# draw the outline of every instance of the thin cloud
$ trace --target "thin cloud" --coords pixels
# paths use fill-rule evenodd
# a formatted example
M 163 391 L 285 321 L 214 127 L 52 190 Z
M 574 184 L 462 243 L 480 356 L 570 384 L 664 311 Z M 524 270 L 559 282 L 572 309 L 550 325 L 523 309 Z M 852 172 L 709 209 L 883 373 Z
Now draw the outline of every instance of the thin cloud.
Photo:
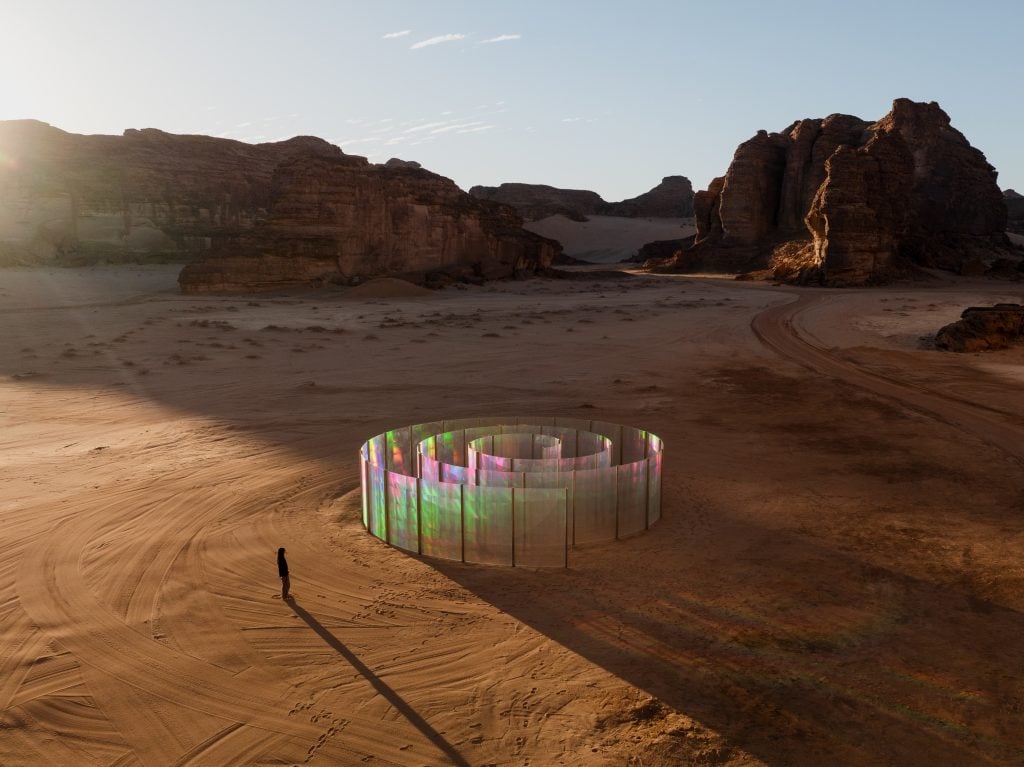
M 448 124 L 446 120 L 442 122 L 434 122 L 422 124 L 412 128 L 407 129 L 402 133 L 412 133 L 420 131 L 427 130 L 443 126 Z
M 407 36 L 411 34 L 412 30 L 401 30 L 403 31 L 390 32 L 382 35 L 381 39 L 394 39 L 403 37 Z
M 522 35 L 520 34 L 502 34 L 495 37 L 487 39 L 481 41 L 481 44 L 488 44 L 521 39 Z
M 436 128 L 430 131 L 431 134 L 437 134 L 455 130 L 459 130 L 478 126 L 484 124 L 483 121 L 474 121 L 474 122 L 454 124 Z
M 443 43 L 458 41 L 465 39 L 466 35 L 459 33 L 448 34 L 437 36 L 417 42 L 410 46 L 411 51 Z
M 484 126 L 462 129 L 457 131 L 457 134 L 461 134 L 476 133 L 486 131 L 494 128 L 494 125 L 484 125 Z

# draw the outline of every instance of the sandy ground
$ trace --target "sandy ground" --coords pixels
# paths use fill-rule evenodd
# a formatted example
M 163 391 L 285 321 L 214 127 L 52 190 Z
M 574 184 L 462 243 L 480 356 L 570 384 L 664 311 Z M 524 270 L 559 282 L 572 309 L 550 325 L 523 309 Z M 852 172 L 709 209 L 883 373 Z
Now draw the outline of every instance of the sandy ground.
M 0 525 L 0 765 L 454 764 L 463 765 L 1005 765 L 1024 761 L 1024 386 L 1024 351 L 959 356 L 929 350 L 921 340 L 970 304 L 1024 298 L 1014 284 L 952 283 L 841 292 L 679 277 L 509 283 L 423 295 L 394 284 L 334 292 L 234 298 L 178 296 L 171 268 L 0 271 Z M 357 447 L 384 428 L 446 417 L 515 413 L 591 417 L 646 427 L 666 439 L 663 521 L 640 537 L 573 551 L 566 570 L 538 571 L 467 566 L 406 555 L 365 534 L 358 521 Z M 274 558 L 277 546 L 288 547 L 295 602 L 281 602 Z
M 524 228 L 560 242 L 567 255 L 594 263 L 616 263 L 630 258 L 645 244 L 653 241 L 685 238 L 695 233 L 691 219 L 671 218 L 632 218 L 608 216 L 590 216 L 587 222 L 576 222 L 560 215 L 525 223 Z

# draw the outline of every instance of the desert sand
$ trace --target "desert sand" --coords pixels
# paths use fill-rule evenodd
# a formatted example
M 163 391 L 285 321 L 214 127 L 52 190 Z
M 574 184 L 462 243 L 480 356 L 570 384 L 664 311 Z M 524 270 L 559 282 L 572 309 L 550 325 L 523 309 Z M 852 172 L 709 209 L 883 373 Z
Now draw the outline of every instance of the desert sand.
M 677 276 L 499 283 L 427 294 L 395 282 L 337 291 L 249 297 L 179 296 L 173 266 L 10 270 L 0 277 L 0 424 L 0 764 L 7 765 L 680 765 L 996 765 L 1024 760 L 1024 350 L 960 356 L 933 351 L 922 340 L 970 304 L 1024 299 L 1020 285 L 953 281 L 842 292 Z M 357 449 L 364 440 L 390 427 L 442 418 L 518 413 L 599 418 L 651 429 L 666 440 L 662 521 L 640 537 L 572 551 L 567 570 L 502 569 L 433 561 L 390 549 L 360 526 Z M 287 547 L 295 602 L 280 600 L 274 551 Z
M 593 263 L 615 263 L 631 258 L 644 244 L 655 241 L 685 238 L 695 233 L 692 219 L 674 218 L 633 218 L 591 215 L 585 222 L 572 221 L 564 216 L 557 215 L 524 224 L 525 229 L 560 242 L 566 255 Z

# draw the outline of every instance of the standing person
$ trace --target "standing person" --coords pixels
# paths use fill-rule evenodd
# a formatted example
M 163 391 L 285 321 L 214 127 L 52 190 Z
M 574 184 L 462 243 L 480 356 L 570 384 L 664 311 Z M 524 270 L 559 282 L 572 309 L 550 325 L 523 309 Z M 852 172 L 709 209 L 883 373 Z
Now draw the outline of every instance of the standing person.
M 279 547 L 277 554 L 277 561 L 279 573 L 282 583 L 281 599 L 289 599 L 290 582 L 288 564 L 285 555 L 285 547 Z

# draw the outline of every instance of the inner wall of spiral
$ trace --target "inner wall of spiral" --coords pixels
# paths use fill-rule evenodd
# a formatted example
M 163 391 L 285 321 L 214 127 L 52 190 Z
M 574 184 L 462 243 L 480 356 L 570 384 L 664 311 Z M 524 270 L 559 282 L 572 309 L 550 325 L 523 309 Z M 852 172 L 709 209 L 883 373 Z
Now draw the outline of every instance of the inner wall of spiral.
M 380 434 L 363 444 L 360 451 L 363 524 L 371 534 L 397 548 L 442 559 L 493 565 L 540 567 L 567 567 L 569 550 L 576 546 L 610 541 L 643 532 L 660 518 L 663 444 L 660 438 L 643 430 L 608 422 L 566 418 L 503 417 L 449 420 L 408 426 Z

